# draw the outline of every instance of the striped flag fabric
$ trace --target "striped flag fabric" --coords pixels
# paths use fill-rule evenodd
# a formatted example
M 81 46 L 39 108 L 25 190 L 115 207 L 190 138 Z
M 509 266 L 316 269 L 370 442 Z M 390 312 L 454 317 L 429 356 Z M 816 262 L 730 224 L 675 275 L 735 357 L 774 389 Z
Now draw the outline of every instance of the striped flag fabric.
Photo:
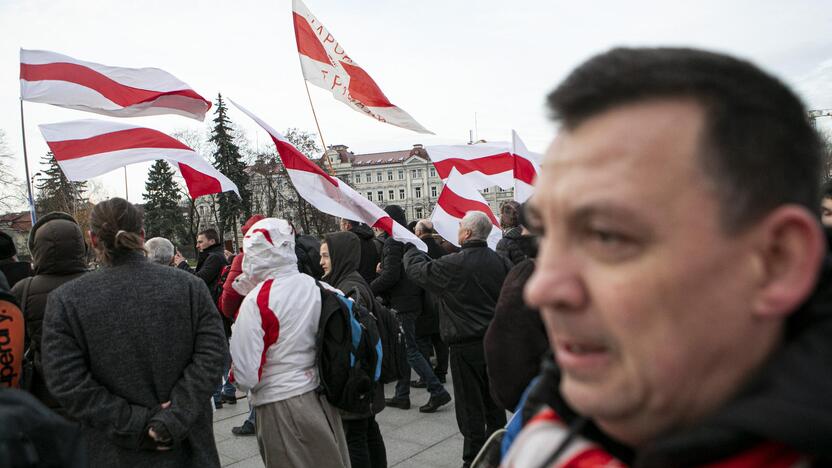
M 40 130 L 61 169 L 69 180 L 83 181 L 131 164 L 162 159 L 177 167 L 185 181 L 190 197 L 195 198 L 204 195 L 232 191 L 240 195 L 237 186 L 195 151 L 179 141 L 157 130 L 127 124 L 90 119 L 39 125 Z
M 405 227 L 397 223 L 379 207 L 362 196 L 347 184 L 328 174 L 299 151 L 281 134 L 239 104 L 231 101 L 238 109 L 251 118 L 269 134 L 276 147 L 279 156 L 293 184 L 300 196 L 320 211 L 335 216 L 362 222 L 372 227 L 381 229 L 397 240 L 414 245 L 421 250 L 427 252 L 427 247 L 423 241 Z
M 499 223 L 487 202 L 475 187 L 469 183 L 468 178 L 453 168 L 449 173 L 431 216 L 431 220 L 437 233 L 459 248 L 458 237 L 459 226 L 463 217 L 470 211 L 480 211 L 486 214 L 492 222 L 492 229 L 487 241 L 489 248 L 496 250 L 496 245 L 502 237 L 502 232 Z
M 343 47 L 311 12 L 301 0 L 293 0 L 293 20 L 297 45 L 303 76 L 310 83 L 331 92 L 335 98 L 353 109 L 379 121 L 420 133 L 433 134 L 402 109 L 392 104 L 369 74 L 347 55 Z
M 78 60 L 68 56 L 49 51 L 20 49 L 20 95 L 23 100 L 49 104 L 116 117 L 132 117 L 167 114 L 176 114 L 202 121 L 212 104 L 173 75 L 157 68 L 131 68 L 115 67 Z
M 438 145 L 425 147 L 442 181 L 448 179 L 452 171 L 456 170 L 469 185 L 479 190 L 495 186 L 505 189 L 515 189 L 515 200 L 522 203 L 531 195 L 534 183 L 539 172 L 539 161 L 541 156 L 528 150 L 517 133 L 512 131 L 512 143 L 502 142 L 484 143 L 469 145 Z

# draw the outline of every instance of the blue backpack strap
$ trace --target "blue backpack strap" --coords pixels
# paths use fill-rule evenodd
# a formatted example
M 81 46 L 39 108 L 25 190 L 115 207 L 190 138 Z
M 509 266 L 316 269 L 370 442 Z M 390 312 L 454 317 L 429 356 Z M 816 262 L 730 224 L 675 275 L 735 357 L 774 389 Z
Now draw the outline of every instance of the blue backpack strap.
M 536 376 L 529 384 L 524 391 L 512 417 L 506 425 L 506 432 L 502 440 L 501 447 L 501 459 L 504 459 L 510 449 L 512 444 L 521 431 L 525 423 L 522 416 L 523 410 L 529 395 L 540 379 L 540 376 Z

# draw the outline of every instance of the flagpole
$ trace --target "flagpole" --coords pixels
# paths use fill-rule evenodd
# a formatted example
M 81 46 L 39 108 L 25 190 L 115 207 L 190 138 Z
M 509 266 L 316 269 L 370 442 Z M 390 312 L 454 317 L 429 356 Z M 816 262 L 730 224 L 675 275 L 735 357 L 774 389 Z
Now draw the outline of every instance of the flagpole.
M 125 194 L 125 200 L 129 201 L 128 183 L 127 180 L 127 169 L 126 171 L 127 166 L 125 165 L 123 168 L 124 172 L 124 176 Z
M 332 164 L 327 152 L 327 147 L 322 134 L 319 123 L 317 118 L 316 113 L 311 97 L 306 79 L 303 80 L 310 105 L 316 125 L 318 132 L 320 138 L 324 149 L 324 157 L 328 166 L 330 174 L 334 174 L 335 173 L 332 167 Z
M 23 100 L 21 96 L 20 101 L 20 107 L 21 127 L 23 147 L 24 164 L 26 175 L 26 181 L 31 221 L 33 226 L 37 222 L 37 218 L 32 191 L 31 182 L 29 172 L 27 151 L 26 142 L 23 104 Z

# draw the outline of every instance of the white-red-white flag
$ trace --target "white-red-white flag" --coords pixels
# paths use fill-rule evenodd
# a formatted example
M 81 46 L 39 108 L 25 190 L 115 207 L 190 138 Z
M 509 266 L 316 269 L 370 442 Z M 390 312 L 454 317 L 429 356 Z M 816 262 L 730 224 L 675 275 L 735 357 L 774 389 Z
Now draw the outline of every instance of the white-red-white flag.
M 477 189 L 469 183 L 468 178 L 455 169 L 451 169 L 432 213 L 431 220 L 437 233 L 459 248 L 458 237 L 459 226 L 463 217 L 470 211 L 479 211 L 485 213 L 492 222 L 492 229 L 487 241 L 489 247 L 495 250 L 497 244 L 502 237 L 502 232 L 499 223 L 487 202 Z
M 512 132 L 513 139 L 512 143 L 502 142 L 495 142 L 470 145 L 443 145 L 427 146 L 426 150 L 443 182 L 448 178 L 453 170 L 458 171 L 467 185 L 479 190 L 496 186 L 506 190 L 515 189 L 514 199 L 523 203 L 530 195 L 539 170 L 539 155 L 528 150 L 516 132 Z
M 268 132 L 275 145 L 279 156 L 295 188 L 300 196 L 320 211 L 331 215 L 365 223 L 372 227 L 382 229 L 395 239 L 405 243 L 411 243 L 421 250 L 427 252 L 427 245 L 404 226 L 397 223 L 379 207 L 362 196 L 342 181 L 328 174 L 299 151 L 281 134 L 240 105 L 231 101 L 237 108 L 251 118 Z
M 392 104 L 368 73 L 349 57 L 342 46 L 309 10 L 301 0 L 293 0 L 293 19 L 298 51 L 304 78 L 309 82 L 332 93 L 334 97 L 354 109 L 379 121 L 420 133 L 433 134 L 402 109 Z
M 55 52 L 20 49 L 20 84 L 21 99 L 34 102 L 44 103 L 116 117 L 130 117 L 169 114 L 176 114 L 202 121 L 211 104 L 188 85 L 165 71 L 155 68 L 132 68 L 114 67 L 78 60 Z
M 174 138 L 156 130 L 127 124 L 90 119 L 39 125 L 40 130 L 61 169 L 69 180 L 84 181 L 130 164 L 161 159 L 177 167 L 185 181 L 191 198 L 204 195 L 232 191 L 240 195 L 237 186 L 192 149 Z
M 522 203 L 529 199 L 533 193 L 534 187 L 541 170 L 542 155 L 528 150 L 524 143 L 520 138 L 516 131 L 512 130 L 512 152 L 514 155 L 514 197 L 515 201 Z

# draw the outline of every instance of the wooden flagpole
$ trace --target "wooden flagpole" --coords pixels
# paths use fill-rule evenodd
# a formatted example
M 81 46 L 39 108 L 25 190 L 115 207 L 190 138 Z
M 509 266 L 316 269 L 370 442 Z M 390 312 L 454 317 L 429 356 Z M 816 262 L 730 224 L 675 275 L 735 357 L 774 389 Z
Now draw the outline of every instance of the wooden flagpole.
M 304 78 L 303 80 L 308 98 L 318 132 L 320 138 L 323 146 L 324 152 L 324 157 L 331 175 L 335 174 L 332 164 L 327 152 L 328 151 L 317 117 L 316 113 L 308 86 L 307 80 Z
M 125 165 L 123 168 L 124 172 L 124 176 L 125 194 L 125 200 L 129 201 L 128 183 L 127 180 L 127 169 L 126 171 L 127 166 Z
M 29 171 L 27 149 L 26 145 L 25 126 L 23 106 L 23 100 L 21 96 L 20 101 L 20 107 L 21 127 L 23 147 L 24 164 L 26 175 L 25 174 L 30 210 L 30 214 L 32 225 L 34 225 L 37 221 L 36 211 L 32 192 L 31 181 Z

